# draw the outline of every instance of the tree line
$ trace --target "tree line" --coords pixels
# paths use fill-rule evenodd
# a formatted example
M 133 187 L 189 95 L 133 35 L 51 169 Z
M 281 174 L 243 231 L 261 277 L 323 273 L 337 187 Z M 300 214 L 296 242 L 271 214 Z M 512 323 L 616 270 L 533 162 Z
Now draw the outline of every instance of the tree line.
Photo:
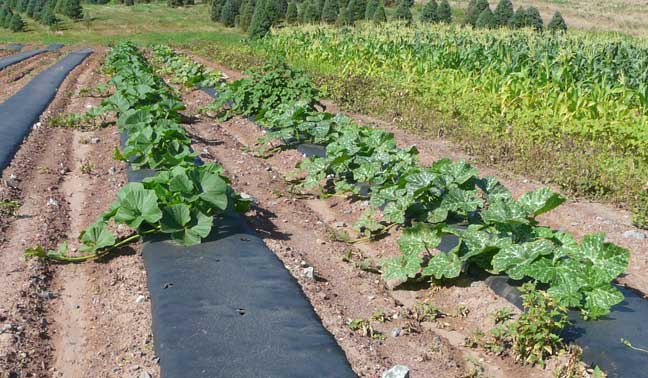
M 0 26 L 15 32 L 24 31 L 25 27 L 25 23 L 21 13 L 44 25 L 56 28 L 61 20 L 57 15 L 62 15 L 77 20 L 83 18 L 83 9 L 79 0 L 0 0 Z
M 284 23 L 291 24 L 324 23 L 341 26 L 352 26 L 358 21 L 368 21 L 379 23 L 389 21 L 385 7 L 397 4 L 391 0 L 282 0 L 212 0 L 211 9 L 211 19 L 215 22 L 219 22 L 229 27 L 238 27 L 247 32 L 251 38 L 257 38 L 267 34 L 272 26 Z M 428 23 L 450 23 L 452 19 L 452 13 L 448 0 L 440 0 L 440 4 L 434 0 L 430 0 L 421 13 L 420 21 Z M 412 22 L 413 18 L 411 10 L 414 4 L 414 0 L 400 0 L 394 13 L 394 19 Z
M 471 0 L 467 9 L 464 23 L 469 24 L 476 28 L 490 28 L 507 27 L 513 29 L 529 27 L 537 31 L 544 31 L 544 24 L 539 12 L 536 7 L 531 6 L 526 9 L 520 7 L 515 11 L 511 0 L 500 0 L 493 12 L 487 0 Z M 548 30 L 556 32 L 567 32 L 567 26 L 565 21 L 559 11 L 556 11 L 547 26 Z

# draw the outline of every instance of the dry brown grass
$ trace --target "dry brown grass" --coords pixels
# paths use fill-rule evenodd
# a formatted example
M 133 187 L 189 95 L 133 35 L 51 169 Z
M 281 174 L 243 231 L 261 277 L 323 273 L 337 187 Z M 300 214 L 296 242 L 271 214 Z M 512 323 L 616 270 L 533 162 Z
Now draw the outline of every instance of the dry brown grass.
M 555 11 L 560 11 L 569 27 L 591 31 L 611 31 L 624 33 L 637 36 L 648 36 L 648 1 L 641 0 L 526 0 L 512 0 L 514 7 L 525 6 L 523 7 L 533 6 L 537 7 L 546 23 L 550 20 Z M 451 5 L 465 8 L 469 0 L 451 1 Z M 493 10 L 499 0 L 489 0 Z

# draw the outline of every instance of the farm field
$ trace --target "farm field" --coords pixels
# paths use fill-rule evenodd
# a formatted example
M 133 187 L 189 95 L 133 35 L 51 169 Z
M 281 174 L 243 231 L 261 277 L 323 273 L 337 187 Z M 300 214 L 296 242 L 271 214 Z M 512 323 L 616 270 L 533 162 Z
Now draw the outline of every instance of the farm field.
M 639 37 L 590 31 L 592 16 L 571 24 L 567 34 L 521 30 L 477 30 L 459 25 L 461 3 L 451 2 L 455 23 L 448 25 L 358 22 L 353 28 L 322 25 L 282 25 L 263 38 L 248 40 L 248 33 L 211 21 L 209 4 L 168 7 L 166 3 L 83 5 L 86 16 L 78 22 L 64 17 L 57 31 L 26 17 L 26 32 L 0 32 L 0 46 L 22 42 L 24 52 L 57 42 L 65 46 L 0 69 L 0 133 L 16 127 L 7 107 L 68 57 L 90 48 L 93 52 L 70 70 L 44 111 L 22 127 L 27 135 L 1 170 L 0 196 L 0 377 L 179 377 L 206 374 L 226 377 L 292 377 L 313 370 L 312 377 L 498 377 L 642 377 L 647 346 L 638 320 L 646 306 L 648 258 L 648 122 L 646 118 L 645 41 Z M 546 19 L 558 5 L 565 16 L 605 13 L 603 4 L 593 4 L 586 14 L 579 2 L 538 6 Z M 613 20 L 606 29 L 641 35 L 641 23 Z M 411 8 L 418 16 L 423 3 Z

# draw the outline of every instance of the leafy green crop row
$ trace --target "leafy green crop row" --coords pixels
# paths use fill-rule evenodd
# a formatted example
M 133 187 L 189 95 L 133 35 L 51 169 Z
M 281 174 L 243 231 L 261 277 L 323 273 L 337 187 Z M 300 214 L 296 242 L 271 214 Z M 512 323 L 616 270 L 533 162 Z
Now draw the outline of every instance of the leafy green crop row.
M 144 179 L 141 183 L 129 183 L 118 192 L 116 200 L 97 221 L 80 234 L 80 255 L 69 255 L 67 241 L 55 251 L 45 251 L 41 246 L 26 250 L 27 255 L 63 261 L 81 261 L 102 256 L 147 234 L 158 233 L 165 234 L 180 245 L 192 245 L 200 243 L 211 231 L 215 216 L 231 210 L 245 211 L 249 204 L 230 187 L 221 167 L 215 164 L 196 165 L 190 139 L 178 123 L 181 117 L 179 111 L 185 108 L 167 85 L 156 75 L 144 57 L 132 43 L 124 42 L 114 47 L 105 64 L 106 72 L 112 75 L 110 83 L 115 89 L 115 93 L 103 101 L 101 106 L 90 111 L 91 116 L 113 111 L 117 116 L 117 124 L 121 132 L 129 135 L 122 150 L 115 149 L 115 158 L 129 162 L 133 169 L 157 169 L 155 175 Z M 127 226 L 133 230 L 129 235 L 118 238 L 108 229 L 110 222 Z
M 470 144 L 495 143 L 494 148 L 476 147 L 486 158 L 504 160 L 527 160 L 521 167 L 529 171 L 540 151 L 549 151 L 541 158 L 555 160 L 557 166 L 568 165 L 554 173 L 546 167 L 551 180 L 580 194 L 614 199 L 627 205 L 636 213 L 635 224 L 647 227 L 642 199 L 648 177 L 648 49 L 642 41 L 632 41 L 619 37 L 528 33 L 524 31 L 483 31 L 444 26 L 418 26 L 413 29 L 404 29 L 394 25 L 375 27 L 368 25 L 361 29 L 338 29 L 326 27 L 285 28 L 264 39 L 255 42 L 253 46 L 272 55 L 283 55 L 293 62 L 332 77 L 325 82 L 330 90 L 337 96 L 388 116 L 403 116 L 417 126 L 431 119 L 425 109 L 433 109 L 453 121 L 450 125 L 426 125 Z M 407 96 L 406 103 L 392 114 L 375 103 L 393 104 L 401 96 Z M 588 159 L 587 163 L 570 162 L 570 155 L 575 159 Z M 348 87 L 353 84 L 350 77 L 359 80 L 358 88 Z M 371 95 L 364 101 L 355 97 Z
M 270 64 L 247 78 L 228 84 L 224 93 L 236 106 L 226 109 L 223 99 L 215 102 L 224 118 L 235 114 L 250 115 L 258 110 L 257 119 L 268 132 L 263 141 L 281 140 L 288 144 L 315 143 L 326 145 L 326 157 L 313 156 L 303 160 L 299 166 L 307 173 L 302 185 L 308 188 L 318 187 L 325 191 L 359 195 L 358 184 L 368 185 L 370 209 L 355 226 L 370 234 L 381 233 L 396 225 L 403 228 L 398 244 L 402 255 L 384 262 L 382 268 L 385 279 L 405 280 L 420 277 L 448 279 L 457 277 L 471 265 L 494 274 L 505 274 L 516 280 L 534 280 L 546 285 L 549 293 L 563 305 L 581 309 L 583 317 L 594 318 L 607 314 L 612 306 L 623 300 L 623 295 L 610 283 L 627 269 L 629 254 L 627 250 L 606 242 L 603 234 L 586 235 L 579 244 L 572 235 L 540 226 L 535 218 L 564 203 L 564 197 L 544 187 L 514 199 L 509 191 L 493 177 L 479 177 L 477 170 L 466 163 L 442 159 L 427 167 L 418 164 L 416 147 L 399 148 L 392 134 L 382 130 L 358 125 L 345 115 L 335 115 L 316 109 L 317 93 L 299 71 L 286 74 L 287 67 Z M 455 235 L 459 240 L 459 245 L 448 253 L 434 253 L 444 235 Z M 301 95 L 293 92 L 294 88 L 307 86 L 307 90 Z M 266 80 L 277 76 L 288 77 L 288 80 Z
M 151 48 L 153 57 L 151 62 L 160 68 L 157 69 L 160 74 L 171 74 L 174 82 L 182 85 L 188 88 L 207 87 L 215 87 L 221 80 L 221 72 L 213 71 L 207 69 L 201 64 L 195 62 L 185 55 L 175 53 L 172 48 L 166 45 L 155 45 Z

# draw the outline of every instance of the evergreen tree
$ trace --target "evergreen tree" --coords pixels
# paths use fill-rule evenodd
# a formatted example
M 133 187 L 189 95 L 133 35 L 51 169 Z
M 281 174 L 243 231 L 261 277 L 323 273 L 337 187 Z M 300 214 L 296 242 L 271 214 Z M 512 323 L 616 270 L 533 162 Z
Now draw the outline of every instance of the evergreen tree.
M 14 13 L 11 19 L 11 21 L 9 25 L 9 29 L 14 32 L 19 32 L 24 30 L 25 26 L 24 22 L 21 17 L 18 13 Z
M 8 15 L 8 14 L 4 6 L 2 7 L 0 7 L 0 27 L 5 27 L 5 20 Z
M 77 20 L 81 19 L 83 16 L 83 10 L 80 3 L 80 0 L 66 0 L 64 4 L 63 12 L 62 13 L 68 17 Z
M 321 15 L 318 15 L 318 7 L 316 3 L 312 0 L 309 1 L 304 3 L 305 9 L 303 18 L 303 22 L 306 23 L 316 23 L 320 21 Z
M 526 14 L 525 10 L 521 7 L 519 7 L 515 12 L 511 18 L 509 20 L 508 24 L 509 28 L 513 29 L 517 29 L 522 28 L 526 26 Z
M 286 19 L 289 24 L 295 24 L 299 22 L 298 8 L 295 2 L 291 1 L 288 6 L 286 15 Z
M 438 21 L 444 23 L 448 23 L 448 24 L 452 22 L 452 14 L 450 5 L 448 1 L 449 0 L 441 0 L 441 1 L 437 10 L 437 13 Z
M 184 0 L 184 1 L 183 5 L 186 6 L 195 5 L 195 1 L 193 0 Z M 144 2 L 149 3 L 150 3 L 151 0 L 143 0 Z
M 526 14 L 526 23 L 527 25 L 532 27 L 535 31 L 541 32 L 543 30 L 544 24 L 543 26 L 543 21 L 537 8 L 536 8 L 532 6 L 527 9 Z
M 373 20 L 373 17 L 376 11 L 379 6 L 380 5 L 379 0 L 369 0 L 367 4 L 367 5 L 364 18 L 366 20 Z
M 497 26 L 497 23 L 495 18 L 492 12 L 488 6 L 482 13 L 481 13 L 477 20 L 476 25 L 477 28 L 484 28 L 488 29 L 493 28 Z
M 10 27 L 13 16 L 13 13 L 11 9 L 7 7 L 6 6 L 4 10 L 5 12 L 5 16 L 0 26 L 9 29 Z
M 330 24 L 334 24 L 338 17 L 339 11 L 339 7 L 338 9 L 339 4 L 338 0 L 325 0 L 324 7 L 322 13 L 322 18 L 321 16 L 322 21 Z
M 434 0 L 430 0 L 423 8 L 421 12 L 420 17 L 421 22 L 430 23 L 435 23 L 439 21 L 438 12 L 438 3 Z
M 488 0 L 473 0 L 470 4 L 467 16 L 466 22 L 474 27 L 475 27 L 478 18 L 485 9 L 490 7 L 489 6 Z
M 34 16 L 36 8 L 36 4 L 38 0 L 30 0 L 25 13 L 26 13 L 28 17 L 33 18 L 34 18 Z
M 337 26 L 351 26 L 354 24 L 354 20 L 351 14 L 348 6 L 346 7 L 341 8 L 336 23 Z
M 560 12 L 556 11 L 554 14 L 547 27 L 547 29 L 553 32 L 567 32 L 567 25 Z
M 355 21 L 363 19 L 366 11 L 367 5 L 365 0 L 350 0 L 347 7 L 348 12 L 350 17 Z
M 270 0 L 266 2 L 266 12 L 271 21 L 272 25 L 278 24 L 282 20 L 285 15 L 287 10 L 287 4 L 285 9 L 281 1 L 277 0 Z
M 387 22 L 387 18 L 384 5 L 380 4 L 378 8 L 376 10 L 373 17 L 373 22 L 377 24 Z
M 395 12 L 395 18 L 401 21 L 406 21 L 408 24 L 412 22 L 413 18 L 409 5 L 408 0 L 401 0 L 401 1 Z
M 253 0 L 246 0 L 242 5 L 240 12 L 239 22 L 238 24 L 241 29 L 246 32 L 248 31 L 253 16 L 254 10 L 254 4 Z
M 237 8 L 234 0 L 226 0 L 221 12 L 220 22 L 228 27 L 235 27 L 235 19 L 237 15 Z
M 254 13 L 252 19 L 249 30 L 249 37 L 252 39 L 256 39 L 261 38 L 268 34 L 272 25 L 271 20 L 267 13 L 265 1 L 273 1 L 271 0 L 257 0 Z
M 51 8 L 47 7 L 43 12 L 41 16 L 41 23 L 48 26 L 52 27 L 56 26 L 59 22 L 60 20 L 55 16 L 54 12 L 53 7 Z
M 127 6 L 134 6 L 134 0 L 124 0 L 124 4 Z M 181 3 L 178 5 L 182 5 L 182 3 Z
M 500 0 L 494 12 L 495 19 L 498 26 L 503 27 L 507 26 L 509 21 L 514 13 L 513 4 L 512 6 L 511 0 Z
M 210 17 L 213 22 L 219 22 L 221 16 L 221 12 L 224 5 L 225 0 L 212 0 L 210 13 Z M 168 0 L 171 1 L 175 1 L 173 0 Z

